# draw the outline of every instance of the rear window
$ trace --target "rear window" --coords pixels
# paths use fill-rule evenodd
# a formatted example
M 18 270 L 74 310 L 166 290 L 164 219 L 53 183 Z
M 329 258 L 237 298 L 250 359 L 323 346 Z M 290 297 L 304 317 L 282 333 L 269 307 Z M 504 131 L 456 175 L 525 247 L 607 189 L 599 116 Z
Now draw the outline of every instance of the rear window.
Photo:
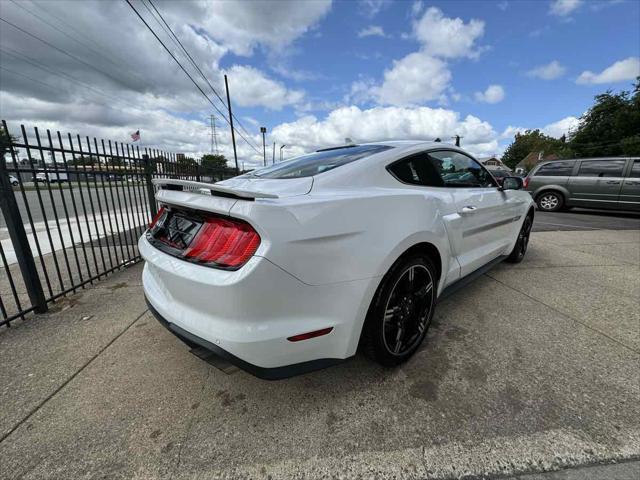
M 572 161 L 560 161 L 558 162 L 553 162 L 542 166 L 535 172 L 534 176 L 570 176 L 573 170 L 574 162 Z
M 249 176 L 255 177 L 276 179 L 297 178 L 313 176 L 318 174 L 389 149 L 394 147 L 383 145 L 360 145 L 362 146 L 343 147 L 316 152 L 298 157 L 291 160 L 252 172 Z
M 593 160 L 589 161 L 582 161 L 578 173 L 579 176 L 599 177 L 621 177 L 622 175 L 626 160 Z

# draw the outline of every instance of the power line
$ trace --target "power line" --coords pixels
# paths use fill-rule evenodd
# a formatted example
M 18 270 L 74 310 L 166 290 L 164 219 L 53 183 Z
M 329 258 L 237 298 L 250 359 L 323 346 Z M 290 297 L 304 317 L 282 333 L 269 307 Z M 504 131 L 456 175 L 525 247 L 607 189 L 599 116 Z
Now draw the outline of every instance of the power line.
M 103 58 L 116 67 L 120 67 L 121 66 L 106 55 L 95 49 L 89 46 L 84 42 L 74 37 L 31 10 L 27 9 L 24 5 L 19 3 L 15 0 L 9 0 L 15 5 L 58 32 L 68 38 L 95 54 Z M 131 71 L 132 74 L 144 81 L 144 79 L 138 75 L 135 71 Z M 57 19 L 62 23 L 64 23 L 68 26 L 62 19 Z M 35 4 L 33 5 L 37 8 L 42 8 Z
M 73 36 L 68 34 L 56 26 L 16 2 L 16 0 L 11 0 L 13 3 L 52 28 L 73 40 L 83 47 L 96 54 L 104 58 L 114 66 L 118 68 L 118 74 L 122 75 L 122 67 L 126 67 L 126 72 L 132 75 L 143 83 L 150 84 L 148 77 L 143 77 L 137 73 L 132 65 L 121 58 L 114 59 L 104 53 L 101 53 L 85 44 L 88 42 L 94 45 L 100 50 L 105 47 L 80 31 L 71 24 L 58 16 L 48 9 L 37 3 L 32 0 L 31 2 L 34 8 L 38 9 L 50 16 L 74 32 L 83 40 L 79 40 Z M 180 100 L 180 97 L 176 97 L 177 102 L 191 110 L 191 106 Z
M 159 37 L 153 29 L 142 16 L 129 0 L 125 0 L 126 2 L 147 28 L 154 36 L 172 58 L 200 92 L 221 116 L 231 125 L 230 121 L 225 116 L 193 78 L 180 62 Z M 252 145 L 239 131 L 238 133 L 259 155 L 259 150 Z
M 100 91 L 88 84 L 67 73 L 44 66 L 35 59 L 13 49 L 5 47 L 0 47 L 0 51 L 21 61 L 23 61 L 51 74 L 72 82 L 84 87 L 104 97 L 120 103 L 124 106 L 124 102 L 117 98 Z
M 154 4 L 152 0 L 146 0 L 152 7 L 164 25 L 163 26 L 146 4 L 145 0 L 141 0 L 141 1 L 167 34 L 173 41 L 173 42 L 179 46 L 188 58 L 191 64 L 198 72 L 208 85 L 221 103 L 225 104 L 225 102 L 212 85 L 188 51 L 166 21 Z M 234 120 L 249 137 L 251 135 L 237 117 L 232 114 Z
M 96 71 L 110 78 L 120 85 L 124 83 L 119 79 L 114 77 L 108 73 L 90 64 L 78 57 L 70 53 L 35 35 L 12 23 L 1 17 L 0 16 L 0 21 L 1 21 L 9 25 L 28 36 L 33 38 L 41 42 L 59 52 L 71 58 Z

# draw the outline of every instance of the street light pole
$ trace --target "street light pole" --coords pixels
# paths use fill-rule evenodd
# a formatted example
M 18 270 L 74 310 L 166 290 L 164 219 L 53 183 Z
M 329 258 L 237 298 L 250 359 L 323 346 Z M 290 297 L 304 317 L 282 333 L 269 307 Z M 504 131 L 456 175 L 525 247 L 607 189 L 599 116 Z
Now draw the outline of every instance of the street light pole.
M 265 167 L 266 165 L 266 151 L 265 134 L 267 130 L 266 127 L 260 127 L 260 130 L 262 134 L 263 140 L 263 161 Z
M 273 147 L 272 160 L 272 164 L 275 164 L 275 150 L 276 142 L 273 142 Z
M 281 145 L 280 150 L 280 162 L 282 162 L 283 158 L 283 148 L 287 147 L 286 146 L 286 144 L 282 144 L 284 145 Z

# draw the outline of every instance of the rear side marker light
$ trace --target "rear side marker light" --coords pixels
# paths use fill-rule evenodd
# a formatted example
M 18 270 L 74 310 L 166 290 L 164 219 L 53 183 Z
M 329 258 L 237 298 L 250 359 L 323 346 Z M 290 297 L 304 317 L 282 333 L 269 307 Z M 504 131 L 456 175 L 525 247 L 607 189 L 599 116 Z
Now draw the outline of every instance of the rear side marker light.
M 161 207 L 153 218 L 150 224 L 149 225 L 149 229 L 153 228 L 156 224 L 160 218 L 161 218 L 165 211 L 165 207 Z
M 184 253 L 183 257 L 192 261 L 200 263 L 214 264 L 218 267 L 236 269 L 243 265 L 254 255 L 261 241 L 260 236 L 249 224 L 221 218 L 212 217 L 206 219 L 190 246 Z
M 296 342 L 313 338 L 325 335 L 329 333 L 333 330 L 333 327 L 326 328 L 289 337 L 288 336 L 287 340 L 292 342 Z
M 523 181 L 523 188 L 526 189 L 527 189 L 529 184 L 529 179 L 530 181 L 529 177 L 525 177 Z

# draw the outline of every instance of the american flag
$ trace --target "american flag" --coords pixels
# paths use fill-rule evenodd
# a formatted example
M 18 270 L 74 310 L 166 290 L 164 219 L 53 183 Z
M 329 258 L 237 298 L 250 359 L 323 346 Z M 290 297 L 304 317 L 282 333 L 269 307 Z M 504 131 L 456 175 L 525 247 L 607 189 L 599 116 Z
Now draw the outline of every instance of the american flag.
M 137 131 L 131 134 L 131 137 L 134 142 L 140 140 L 140 132 L 138 129 Z

